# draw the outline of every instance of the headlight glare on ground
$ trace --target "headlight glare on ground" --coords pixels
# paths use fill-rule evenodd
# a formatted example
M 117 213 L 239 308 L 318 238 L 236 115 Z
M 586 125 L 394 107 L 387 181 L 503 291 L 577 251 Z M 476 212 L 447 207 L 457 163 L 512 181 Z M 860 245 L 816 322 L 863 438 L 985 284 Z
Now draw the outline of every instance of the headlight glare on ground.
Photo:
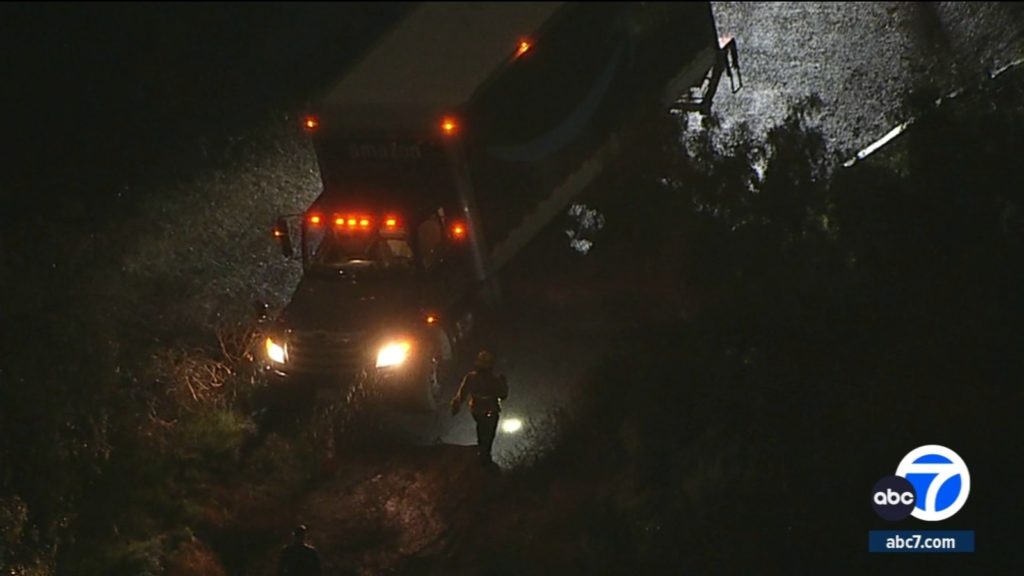
M 412 345 L 406 341 L 398 341 L 396 342 L 389 342 L 380 348 L 377 355 L 376 366 L 378 368 L 393 367 L 402 365 L 407 358 Z
M 269 337 L 268 337 L 265 344 L 267 355 L 272 362 L 279 364 L 285 364 L 285 351 L 283 346 L 276 343 Z

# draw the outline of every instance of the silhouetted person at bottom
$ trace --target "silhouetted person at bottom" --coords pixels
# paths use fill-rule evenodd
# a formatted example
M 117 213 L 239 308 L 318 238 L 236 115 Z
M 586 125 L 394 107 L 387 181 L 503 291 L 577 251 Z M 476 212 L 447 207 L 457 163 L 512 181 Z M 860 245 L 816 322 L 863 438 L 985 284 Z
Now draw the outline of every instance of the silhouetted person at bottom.
M 304 541 L 307 530 L 306 526 L 300 525 L 293 532 L 294 539 L 292 543 L 284 547 L 280 555 L 277 576 L 321 576 L 321 562 L 318 552 Z
M 494 355 L 487 351 L 481 351 L 477 358 L 475 368 L 463 378 L 458 392 L 451 402 L 451 409 L 453 417 L 459 412 L 462 402 L 468 398 L 469 407 L 476 424 L 479 456 L 482 464 L 492 464 L 491 452 L 496 433 L 499 418 L 501 401 L 508 397 L 508 386 L 505 377 L 493 374 Z

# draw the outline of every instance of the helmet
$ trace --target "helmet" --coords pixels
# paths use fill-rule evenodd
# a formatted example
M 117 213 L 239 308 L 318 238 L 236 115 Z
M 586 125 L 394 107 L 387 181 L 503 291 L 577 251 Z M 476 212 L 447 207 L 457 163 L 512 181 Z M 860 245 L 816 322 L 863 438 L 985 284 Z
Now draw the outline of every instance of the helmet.
M 485 350 L 481 350 L 477 356 L 475 364 L 477 368 L 485 369 L 489 369 L 493 368 L 494 364 L 494 355 L 490 352 Z

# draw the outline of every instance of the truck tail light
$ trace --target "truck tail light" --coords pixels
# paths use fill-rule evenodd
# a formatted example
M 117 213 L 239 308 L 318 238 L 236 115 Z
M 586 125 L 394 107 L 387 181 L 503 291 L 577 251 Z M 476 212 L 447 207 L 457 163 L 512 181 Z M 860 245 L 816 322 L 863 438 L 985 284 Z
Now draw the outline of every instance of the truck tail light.
M 388 216 L 385 220 L 385 227 L 390 230 L 397 228 L 398 224 L 398 219 L 392 216 Z
M 319 119 L 313 115 L 307 115 L 303 120 L 303 126 L 305 130 L 310 132 L 314 131 L 318 129 L 320 125 Z
M 319 215 L 311 215 L 308 220 L 311 225 L 320 225 L 322 220 L 321 216 Z
M 436 316 L 432 314 L 426 316 L 425 320 L 427 324 L 436 324 L 438 320 L 437 316 Z

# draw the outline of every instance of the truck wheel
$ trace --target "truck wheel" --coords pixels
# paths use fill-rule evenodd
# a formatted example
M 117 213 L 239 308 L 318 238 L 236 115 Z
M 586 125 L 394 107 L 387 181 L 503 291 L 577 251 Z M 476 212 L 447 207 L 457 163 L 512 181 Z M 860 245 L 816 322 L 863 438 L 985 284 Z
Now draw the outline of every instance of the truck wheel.
M 438 376 L 438 363 L 436 358 L 431 357 L 424 361 L 424 367 L 419 379 L 414 388 L 415 389 L 412 409 L 420 412 L 431 412 L 435 411 L 440 403 L 441 389 L 440 382 Z

